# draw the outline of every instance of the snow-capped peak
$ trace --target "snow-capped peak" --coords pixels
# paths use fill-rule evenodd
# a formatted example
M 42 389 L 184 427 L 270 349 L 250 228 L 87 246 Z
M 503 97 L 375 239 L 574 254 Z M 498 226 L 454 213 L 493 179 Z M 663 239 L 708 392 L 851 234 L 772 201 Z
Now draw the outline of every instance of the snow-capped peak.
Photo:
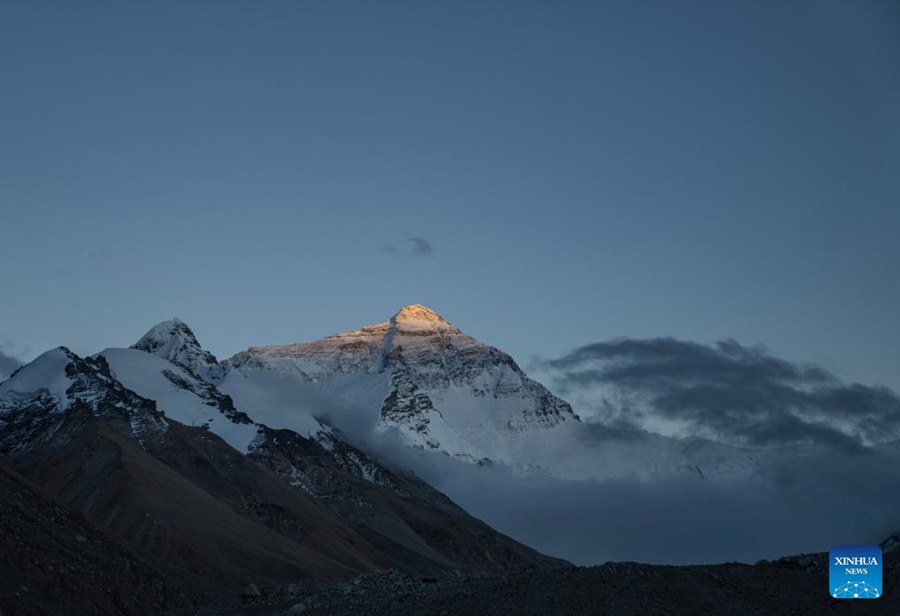
M 391 326 L 404 330 L 410 330 L 451 331 L 455 333 L 460 333 L 458 329 L 454 327 L 440 315 L 434 311 L 420 304 L 412 304 L 403 307 L 390 319 L 385 323 Z
M 144 351 L 158 356 L 186 369 L 194 371 L 218 364 L 215 357 L 209 351 L 204 350 L 187 324 L 176 318 L 156 324 L 136 343 L 131 348 Z
M 420 304 L 411 304 L 402 308 L 389 319 L 380 323 L 347 333 L 347 335 L 365 334 L 377 330 L 391 331 L 401 335 L 406 334 L 419 337 L 423 336 L 432 337 L 437 336 L 437 340 L 449 336 L 457 336 L 463 333 L 447 321 L 440 315 L 434 311 Z
M 291 382 L 283 388 L 291 391 L 292 407 L 316 398 L 335 401 L 344 407 L 335 412 L 375 414 L 384 428 L 397 427 L 412 446 L 438 450 L 475 462 L 512 460 L 511 452 L 523 439 L 522 435 L 553 429 L 567 422 L 580 422 L 570 406 L 526 376 L 510 356 L 465 334 L 435 312 L 419 304 L 407 305 L 386 321 L 344 333 L 334 334 L 313 342 L 250 348 L 222 364 L 226 375 L 219 386 L 242 406 L 269 423 L 283 421 L 289 415 L 267 416 L 276 405 L 253 409 L 243 391 L 279 380 Z
M 397 322 L 413 322 L 436 323 L 446 323 L 445 319 L 434 311 L 420 304 L 413 304 L 402 307 L 394 316 L 393 320 Z

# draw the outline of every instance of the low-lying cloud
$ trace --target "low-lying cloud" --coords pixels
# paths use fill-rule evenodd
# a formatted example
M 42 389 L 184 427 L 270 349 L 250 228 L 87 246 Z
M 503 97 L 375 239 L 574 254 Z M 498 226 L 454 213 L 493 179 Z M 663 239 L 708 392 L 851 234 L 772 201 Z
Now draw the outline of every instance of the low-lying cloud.
M 818 366 L 792 363 L 771 355 L 763 346 L 746 347 L 731 339 L 708 345 L 667 338 L 623 339 L 583 346 L 560 358 L 542 361 L 541 365 L 551 371 L 555 390 L 580 402 L 579 411 L 604 424 L 637 427 L 677 437 L 699 436 L 735 445 L 758 447 L 817 444 L 851 448 L 900 438 L 900 396 L 886 387 L 845 384 L 834 374 Z
M 692 564 L 737 561 L 749 563 L 794 554 L 826 551 L 836 544 L 877 544 L 900 526 L 900 475 L 892 471 L 900 462 L 900 452 L 892 448 L 866 448 L 853 451 L 824 451 L 794 458 L 770 467 L 764 476 L 703 479 L 689 473 L 643 481 L 621 480 L 570 480 L 546 476 L 524 476 L 503 465 L 479 467 L 433 452 L 411 450 L 401 445 L 398 437 L 384 435 L 368 444 L 402 466 L 416 469 L 416 473 L 472 514 L 511 537 L 542 552 L 585 566 L 610 561 L 634 561 L 663 564 Z

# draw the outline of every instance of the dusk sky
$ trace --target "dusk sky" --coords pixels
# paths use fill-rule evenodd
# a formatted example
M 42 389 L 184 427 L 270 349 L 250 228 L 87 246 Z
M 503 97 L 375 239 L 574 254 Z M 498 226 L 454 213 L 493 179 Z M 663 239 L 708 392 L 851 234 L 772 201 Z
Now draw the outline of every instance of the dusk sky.
M 426 304 L 475 337 L 509 352 L 523 363 L 617 336 L 669 336 L 706 343 L 730 337 L 748 345 L 761 343 L 790 360 L 816 362 L 850 380 L 900 387 L 900 3 L 891 1 L 727 2 L 626 2 L 248 2 L 0 4 L 0 352 L 26 360 L 58 344 L 83 354 L 133 343 L 155 322 L 177 315 L 191 325 L 205 346 L 222 358 L 252 345 L 303 341 L 382 320 L 409 302 Z

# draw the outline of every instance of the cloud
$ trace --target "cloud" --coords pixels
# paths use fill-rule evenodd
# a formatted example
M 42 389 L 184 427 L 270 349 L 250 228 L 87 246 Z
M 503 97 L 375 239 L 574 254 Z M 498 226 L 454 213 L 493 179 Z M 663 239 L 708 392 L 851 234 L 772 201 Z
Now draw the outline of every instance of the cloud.
M 731 339 L 707 345 L 667 338 L 622 339 L 585 345 L 560 358 L 539 362 L 550 371 L 555 385 L 562 394 L 577 397 L 581 414 L 608 425 L 629 426 L 678 437 L 698 436 L 734 445 L 757 447 L 818 444 L 852 448 L 900 438 L 900 396 L 886 387 L 842 383 L 835 375 L 818 366 L 793 363 L 773 356 L 762 346 L 746 347 Z
M 421 237 L 410 237 L 403 240 L 382 247 L 383 251 L 400 256 L 426 257 L 431 255 L 434 251 L 433 245 L 427 240 Z
M 549 476 L 522 475 L 503 465 L 479 467 L 437 453 L 403 447 L 401 439 L 388 433 L 369 440 L 369 446 L 418 474 L 469 512 L 504 533 L 538 550 L 584 566 L 609 561 L 634 561 L 665 564 L 696 564 L 732 561 L 751 562 L 792 554 L 827 551 L 833 544 L 877 544 L 900 526 L 900 475 L 889 470 L 900 464 L 900 450 L 891 447 L 809 453 L 773 464 L 765 475 L 703 479 L 689 473 L 646 480 L 570 480 Z M 617 439 L 617 430 L 606 431 L 606 438 Z

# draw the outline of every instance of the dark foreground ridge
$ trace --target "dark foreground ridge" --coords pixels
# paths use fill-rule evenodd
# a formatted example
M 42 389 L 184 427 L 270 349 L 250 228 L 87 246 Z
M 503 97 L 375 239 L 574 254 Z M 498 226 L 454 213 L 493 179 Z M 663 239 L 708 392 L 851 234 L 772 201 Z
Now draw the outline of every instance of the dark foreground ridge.
M 71 509 L 39 491 L 34 485 L 0 465 L 0 613 L 6 616 L 26 614 L 194 614 L 213 616 L 229 614 L 387 615 L 578 614 L 735 614 L 739 615 L 900 614 L 900 595 L 892 584 L 900 577 L 900 566 L 888 559 L 884 566 L 885 596 L 878 600 L 838 601 L 827 597 L 827 554 L 815 554 L 790 557 L 754 566 L 734 563 L 708 566 L 658 566 L 629 563 L 610 563 L 595 567 L 518 569 L 497 573 L 451 571 L 437 576 L 409 575 L 393 570 L 364 574 L 337 584 L 311 580 L 295 583 L 252 586 L 240 597 L 204 593 L 182 575 L 173 575 L 166 566 L 145 559 Z
M 661 566 L 632 563 L 610 563 L 593 567 L 517 571 L 495 574 L 448 574 L 431 578 L 413 578 L 393 571 L 366 574 L 344 583 L 328 586 L 309 584 L 290 587 L 296 597 L 269 597 L 272 609 L 248 608 L 247 614 L 359 615 L 535 615 L 697 615 L 742 615 L 900 614 L 900 592 L 891 584 L 900 575 L 900 565 L 885 564 L 885 596 L 876 600 L 834 600 L 827 596 L 827 553 L 789 557 L 755 565 L 733 563 L 695 566 Z
M 60 504 L 42 493 L 25 479 L 0 465 L 0 615 L 106 614 L 126 613 L 131 614 L 158 613 L 186 607 L 189 603 L 179 580 L 158 570 L 140 556 L 88 522 L 81 514 Z

